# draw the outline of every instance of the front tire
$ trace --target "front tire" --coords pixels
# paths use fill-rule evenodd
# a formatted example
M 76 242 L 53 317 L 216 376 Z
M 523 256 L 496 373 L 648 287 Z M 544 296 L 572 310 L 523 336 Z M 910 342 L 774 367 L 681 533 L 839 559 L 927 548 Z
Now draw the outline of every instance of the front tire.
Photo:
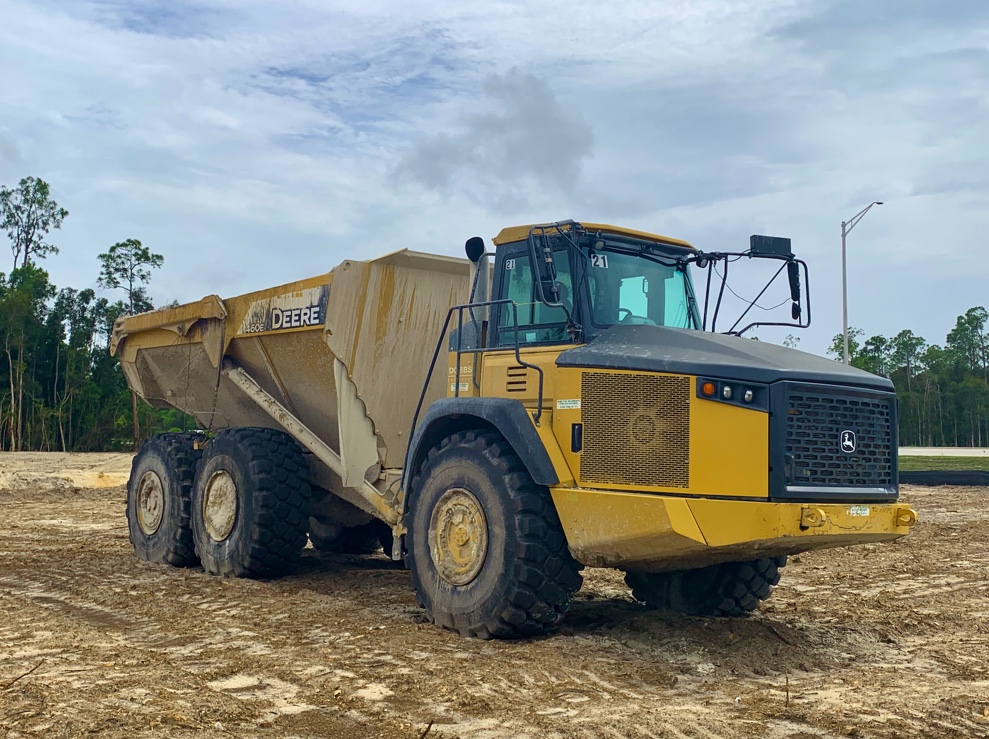
M 760 602 L 769 598 L 780 579 L 780 571 L 786 564 L 787 558 L 782 556 L 745 562 L 724 563 L 700 569 L 660 573 L 627 573 L 625 579 L 635 599 L 652 608 L 697 616 L 744 616 L 756 610 Z
M 468 431 L 450 435 L 431 450 L 413 482 L 408 514 L 409 536 L 407 559 L 418 601 L 435 624 L 467 636 L 508 638 L 540 634 L 560 623 L 581 583 L 580 566 L 570 555 L 560 522 L 547 489 L 536 485 L 513 449 L 495 433 Z
M 200 464 L 192 497 L 192 530 L 195 547 L 203 567 L 208 573 L 223 576 L 260 578 L 281 575 L 295 564 L 306 541 L 309 502 L 311 496 L 307 464 L 301 448 L 291 437 L 280 431 L 262 428 L 235 428 L 220 432 L 210 443 Z
M 193 566 L 199 563 L 194 547 L 190 522 L 191 497 L 197 463 L 202 453 L 195 448 L 195 442 L 205 437 L 195 434 L 168 433 L 155 436 L 145 441 L 133 461 L 127 489 L 127 517 L 130 540 L 138 557 L 142 560 L 179 566 Z

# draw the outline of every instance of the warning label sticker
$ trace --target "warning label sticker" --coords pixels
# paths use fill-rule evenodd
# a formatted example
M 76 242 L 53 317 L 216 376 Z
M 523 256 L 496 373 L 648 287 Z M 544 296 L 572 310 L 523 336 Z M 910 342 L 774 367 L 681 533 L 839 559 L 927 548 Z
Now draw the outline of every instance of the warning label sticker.
M 558 410 L 564 410 L 581 409 L 581 399 L 558 399 L 556 406 Z

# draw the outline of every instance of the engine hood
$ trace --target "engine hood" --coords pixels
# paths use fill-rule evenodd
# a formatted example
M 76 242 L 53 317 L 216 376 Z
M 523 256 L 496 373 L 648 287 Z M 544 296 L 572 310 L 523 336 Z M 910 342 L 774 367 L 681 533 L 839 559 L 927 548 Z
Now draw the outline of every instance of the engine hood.
M 558 366 L 632 370 L 708 376 L 714 378 L 768 384 L 783 380 L 849 385 L 891 391 L 894 385 L 887 379 L 819 356 L 769 343 L 737 337 L 691 330 L 643 325 L 618 325 L 604 331 L 588 344 L 562 352 L 556 362 Z

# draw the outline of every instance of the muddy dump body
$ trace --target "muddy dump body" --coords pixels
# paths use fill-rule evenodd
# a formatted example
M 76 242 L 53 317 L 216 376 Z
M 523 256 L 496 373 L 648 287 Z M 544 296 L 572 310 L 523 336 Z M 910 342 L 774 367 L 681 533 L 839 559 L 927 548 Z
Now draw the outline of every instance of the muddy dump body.
M 470 269 L 466 260 L 402 250 L 371 261 L 348 260 L 323 275 L 227 299 L 213 295 L 192 303 L 120 319 L 115 326 L 111 350 L 119 354 L 129 386 L 155 408 L 174 407 L 196 418 L 200 427 L 214 431 L 240 427 L 284 428 L 271 406 L 278 406 L 315 437 L 312 444 L 339 457 L 341 468 L 325 486 L 340 494 L 342 486 L 360 490 L 363 480 L 373 485 L 386 483 L 385 470 L 402 468 L 412 420 L 436 343 L 450 307 L 467 294 Z M 426 404 L 444 394 L 444 376 L 437 372 L 426 393 Z M 351 501 L 383 518 L 383 506 L 365 506 L 351 494 Z

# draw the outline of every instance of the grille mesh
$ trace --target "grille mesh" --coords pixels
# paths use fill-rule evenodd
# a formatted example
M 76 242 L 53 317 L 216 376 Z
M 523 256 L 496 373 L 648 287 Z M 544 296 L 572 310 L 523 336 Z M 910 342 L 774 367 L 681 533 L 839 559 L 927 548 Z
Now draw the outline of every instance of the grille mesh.
M 792 456 L 793 465 L 787 465 L 787 483 L 795 485 L 834 485 L 858 487 L 887 487 L 893 484 L 892 475 L 891 442 L 893 410 L 891 398 L 861 397 L 790 389 L 788 398 L 786 424 L 786 452 Z M 841 451 L 841 434 L 847 429 L 856 435 L 856 450 L 852 454 Z
M 582 375 L 582 399 L 583 446 L 580 465 L 580 481 L 588 483 L 656 487 L 689 488 L 689 415 L 690 379 L 685 377 L 654 375 L 630 375 L 602 372 L 587 372 Z

